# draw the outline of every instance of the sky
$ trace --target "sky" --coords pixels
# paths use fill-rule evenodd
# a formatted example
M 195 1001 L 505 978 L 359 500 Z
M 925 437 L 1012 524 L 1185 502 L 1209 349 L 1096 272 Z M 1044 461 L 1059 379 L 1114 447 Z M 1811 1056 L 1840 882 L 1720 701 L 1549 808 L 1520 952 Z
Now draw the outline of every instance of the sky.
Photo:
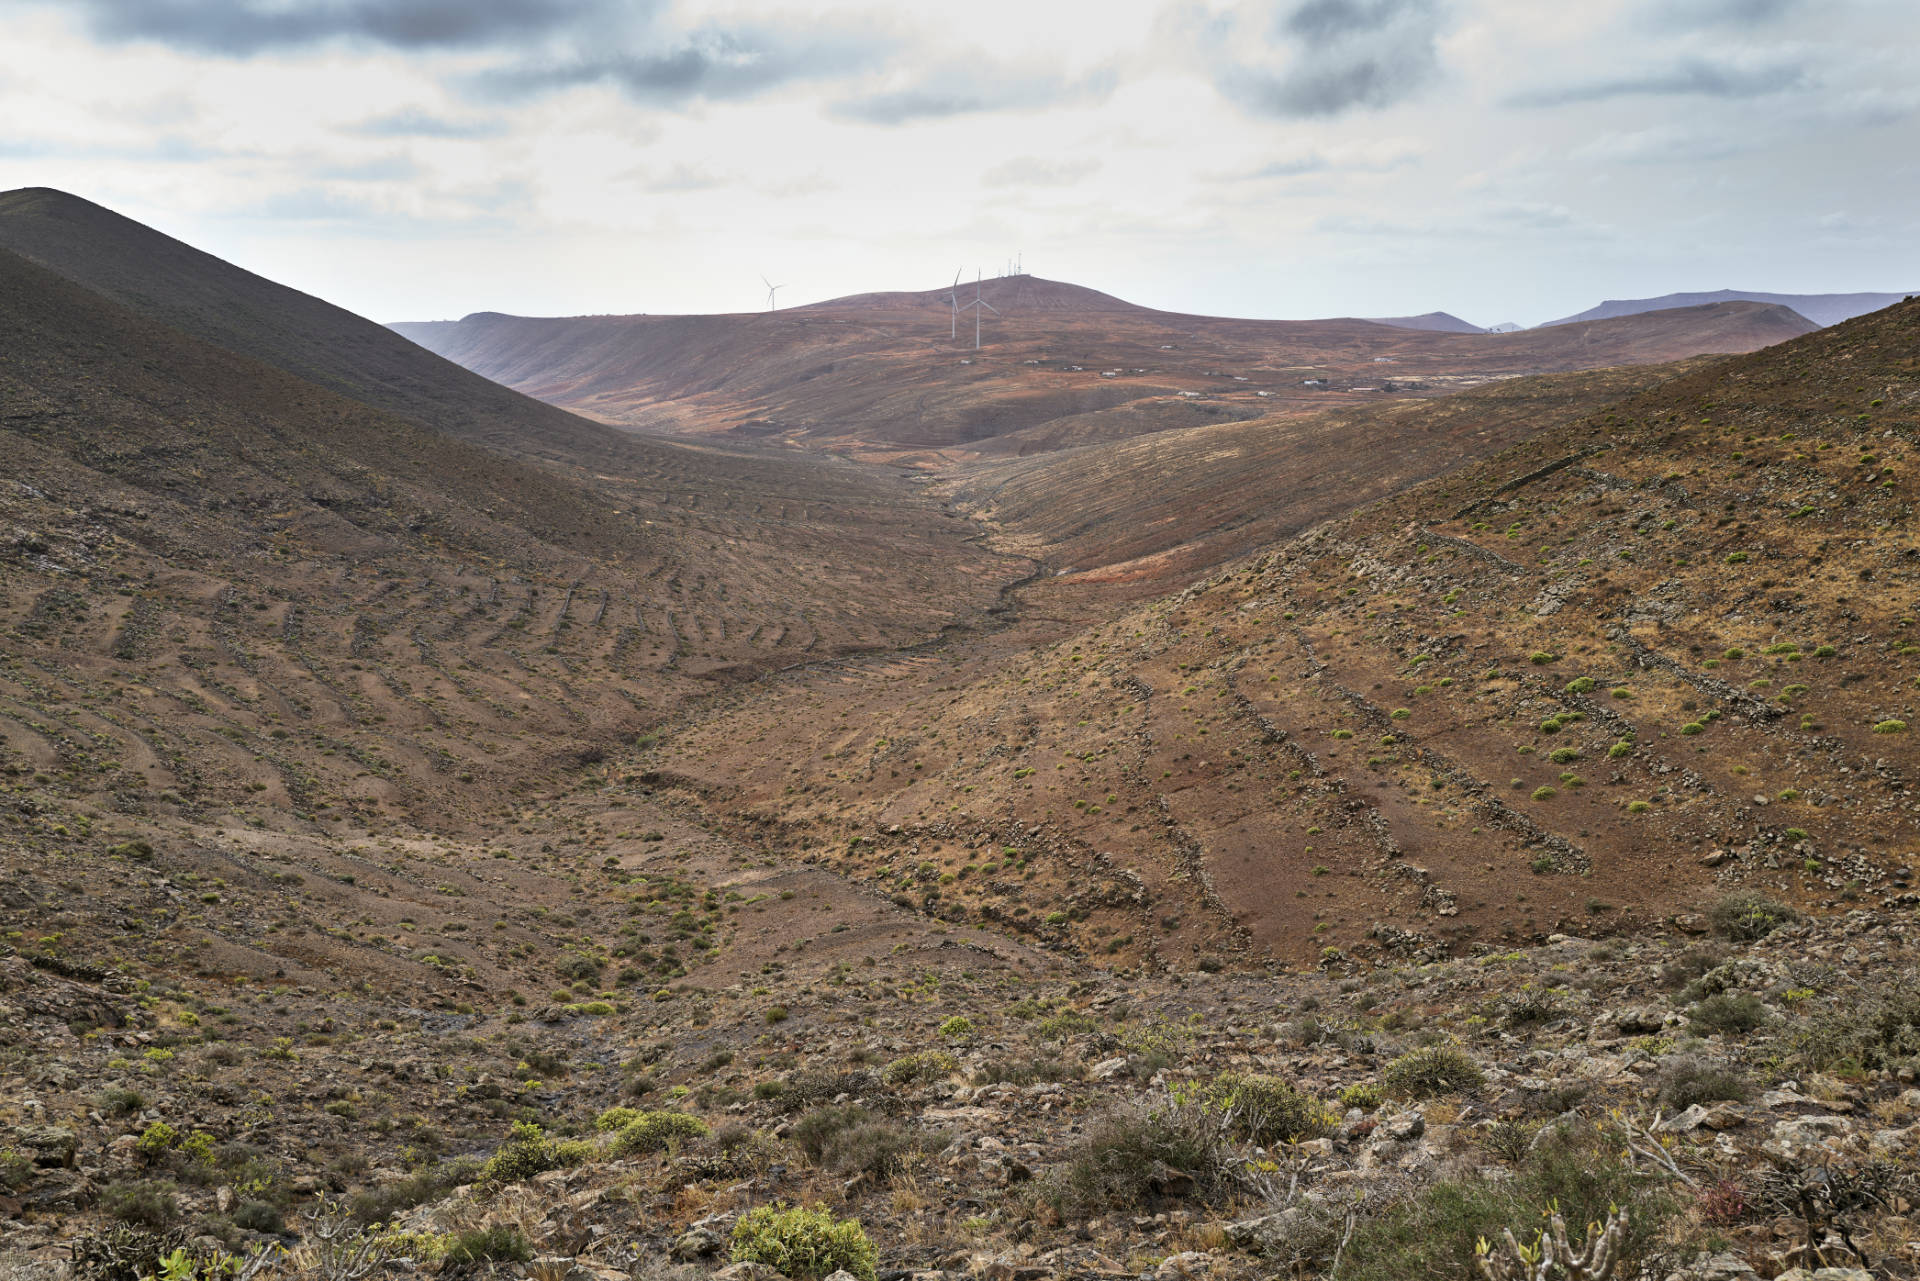
M 1540 323 L 1610 299 L 1725 287 L 1786 292 L 1920 290 L 1920 0 L 899 0 L 876 4 L 777 0 L 0 0 L 0 189 L 49 185 L 87 197 L 246 267 L 382 321 L 454 318 L 480 309 L 535 315 L 741 311 L 765 307 L 768 279 L 783 305 L 1022 269 L 1172 310 L 1244 316 L 1398 315 L 1445 309 L 1476 323 Z

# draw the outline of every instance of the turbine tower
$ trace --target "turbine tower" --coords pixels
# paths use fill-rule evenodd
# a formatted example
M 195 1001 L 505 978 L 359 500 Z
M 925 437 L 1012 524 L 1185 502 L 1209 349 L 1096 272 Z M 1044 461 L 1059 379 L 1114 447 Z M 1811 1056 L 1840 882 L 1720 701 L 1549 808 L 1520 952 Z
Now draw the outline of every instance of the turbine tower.
M 762 274 L 761 279 L 768 289 L 767 300 L 769 311 L 778 310 L 775 296 L 779 288 L 786 287 L 783 285 L 775 285 L 768 281 L 766 277 Z
M 976 351 L 981 348 L 981 337 L 980 326 L 982 309 L 994 312 L 998 317 L 1001 313 L 990 304 L 985 303 L 981 295 L 980 273 L 977 268 L 976 275 L 976 298 L 968 303 L 965 309 L 971 309 L 975 311 L 976 326 Z
M 955 278 L 949 294 L 949 300 L 952 307 L 951 320 L 951 338 L 957 341 L 957 313 L 959 309 L 957 301 L 957 291 L 958 283 L 962 269 L 957 269 Z

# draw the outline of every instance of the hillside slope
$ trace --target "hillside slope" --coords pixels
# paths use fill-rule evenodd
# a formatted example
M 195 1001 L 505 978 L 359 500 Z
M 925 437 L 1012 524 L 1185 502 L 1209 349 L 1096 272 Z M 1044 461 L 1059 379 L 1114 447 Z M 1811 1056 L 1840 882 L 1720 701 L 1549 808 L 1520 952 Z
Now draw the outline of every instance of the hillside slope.
M 10 461 L 0 500 L 0 629 L 33 663 L 0 671 L 0 757 L 62 776 L 82 797 L 125 788 L 125 806 L 191 814 L 236 804 L 295 825 L 416 808 L 454 818 L 522 779 L 641 729 L 716 680 L 853 650 L 897 647 L 979 619 L 1025 565 L 966 544 L 968 530 L 890 481 L 823 458 L 760 460 L 664 444 L 651 447 L 661 466 L 579 482 L 444 435 L 147 320 L 18 257 L 0 251 L 0 434 Z M 112 758 L 105 774 L 75 762 Z

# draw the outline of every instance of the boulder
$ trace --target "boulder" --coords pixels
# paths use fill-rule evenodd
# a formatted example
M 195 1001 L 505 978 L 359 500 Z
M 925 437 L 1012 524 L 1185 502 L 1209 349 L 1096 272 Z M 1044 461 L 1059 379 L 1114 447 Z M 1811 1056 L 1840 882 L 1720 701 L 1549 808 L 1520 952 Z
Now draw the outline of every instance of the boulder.
M 11 1127 L 9 1144 L 29 1156 L 36 1166 L 70 1168 L 74 1166 L 77 1143 L 75 1133 L 66 1127 L 50 1125 L 23 1125 Z

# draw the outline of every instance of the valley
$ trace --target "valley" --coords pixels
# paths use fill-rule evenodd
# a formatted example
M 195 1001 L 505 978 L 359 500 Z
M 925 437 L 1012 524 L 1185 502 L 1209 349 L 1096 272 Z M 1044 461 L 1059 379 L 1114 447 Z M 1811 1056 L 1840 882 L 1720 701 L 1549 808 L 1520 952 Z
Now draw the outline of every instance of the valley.
M 190 1275 L 465 1275 L 751 1281 L 831 1275 L 753 1258 L 765 1206 L 860 1220 L 859 1280 L 1472 1276 L 1480 1238 L 1535 1231 L 1545 1204 L 1614 1232 L 1641 1275 L 1732 1281 L 1850 1258 L 1835 1222 L 1884 1276 L 1909 1276 L 1920 1099 L 1913 1088 L 1920 572 L 1911 486 L 1920 433 L 1920 302 L 1818 328 L 1777 304 L 1728 301 L 1507 334 L 1167 315 L 1059 282 L 1005 278 L 979 355 L 934 332 L 952 305 L 937 293 L 867 295 L 759 316 L 506 318 L 382 328 L 57 191 L 0 194 L 0 966 L 0 1264 L 21 1277 L 139 1278 L 176 1247 Z M 1818 1218 L 1793 1191 L 1822 1169 L 1872 1191 Z

